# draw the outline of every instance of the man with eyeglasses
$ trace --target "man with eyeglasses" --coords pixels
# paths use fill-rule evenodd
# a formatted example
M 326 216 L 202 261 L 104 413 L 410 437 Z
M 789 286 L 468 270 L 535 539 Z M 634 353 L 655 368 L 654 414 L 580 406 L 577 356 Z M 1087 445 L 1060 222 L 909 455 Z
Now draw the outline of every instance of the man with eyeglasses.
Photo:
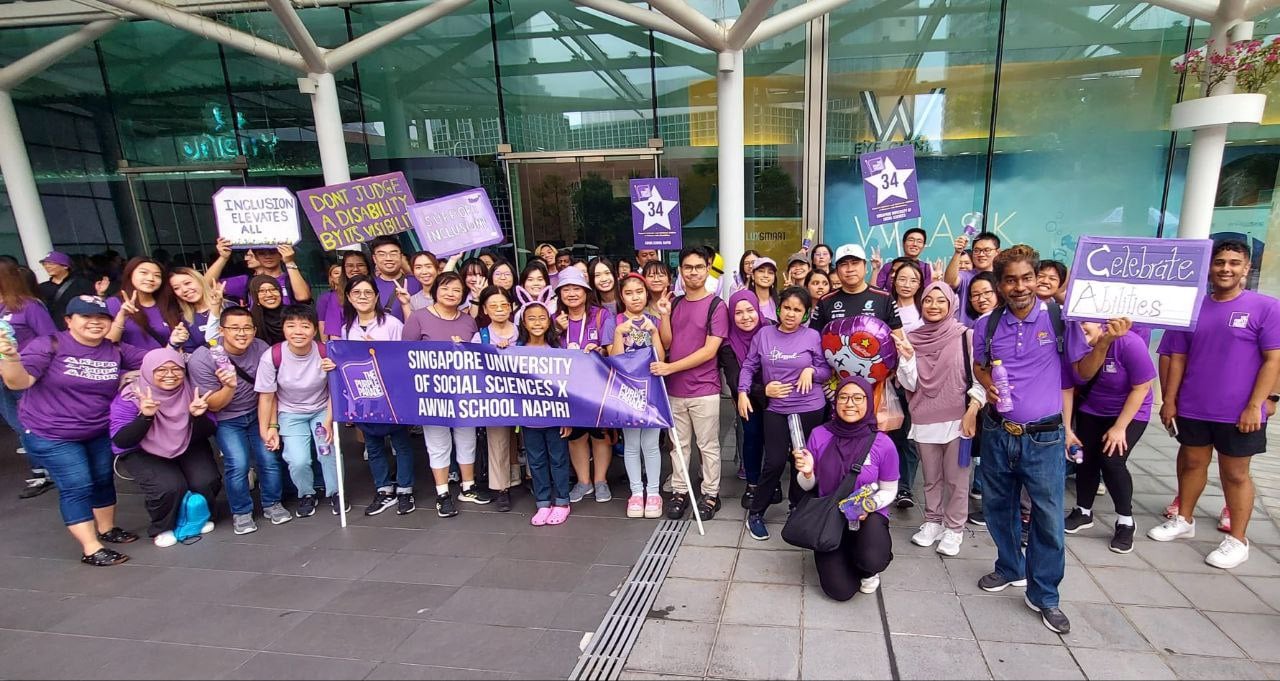
M 292 245 L 282 244 L 275 247 L 257 247 L 246 251 L 246 260 L 251 255 L 256 263 L 250 274 L 234 276 L 222 280 L 225 299 L 247 301 L 252 297 L 248 289 L 249 282 L 254 275 L 272 276 L 279 283 L 283 298 L 282 304 L 287 305 L 296 302 L 306 302 L 312 300 L 311 289 L 295 260 L 295 250 Z M 230 241 L 220 237 L 215 244 L 218 256 L 205 273 L 206 282 L 212 287 L 218 283 L 222 273 L 229 262 L 233 251 Z
M 379 236 L 369 243 L 376 272 L 375 280 L 381 306 L 390 314 L 401 321 L 405 321 L 403 307 L 398 301 L 397 289 L 404 288 L 411 296 L 423 290 L 416 277 L 410 277 L 405 274 L 403 252 L 397 236 Z
M 991 232 L 983 231 L 974 238 L 971 258 L 974 269 L 962 271 L 959 268 L 960 258 L 964 254 L 969 243 L 969 239 L 963 235 L 955 239 L 953 255 L 948 264 L 943 276 L 944 281 L 957 291 L 960 301 L 968 300 L 969 284 L 978 273 L 992 271 L 995 258 L 1000 252 L 1001 243 L 999 237 Z M 974 319 L 969 316 L 966 307 L 962 305 L 958 311 L 959 319 L 972 327 Z
M 188 360 L 188 370 L 195 386 L 210 393 L 207 398 L 210 412 L 217 414 L 217 427 L 215 437 L 223 456 L 226 492 L 233 515 L 233 532 L 238 535 L 252 533 L 258 530 L 253 518 L 253 501 L 249 488 L 248 475 L 251 465 L 258 469 L 258 487 L 264 517 L 276 525 L 289 522 L 294 516 L 281 505 L 283 478 L 280 458 L 268 452 L 258 432 L 258 397 L 254 387 L 257 369 L 264 353 L 269 351 L 269 344 L 257 338 L 253 317 L 245 307 L 230 307 L 221 312 L 220 323 L 222 332 L 221 345 L 232 365 L 232 370 L 220 372 L 211 347 L 199 347 Z
M 903 256 L 912 260 L 921 270 L 923 277 L 921 290 L 932 282 L 933 268 L 928 261 L 921 260 L 921 255 L 926 245 L 927 234 L 924 229 L 916 227 L 907 230 L 902 239 L 902 250 Z M 885 291 L 889 291 L 889 283 L 893 267 L 880 267 L 875 279 L 875 287 Z

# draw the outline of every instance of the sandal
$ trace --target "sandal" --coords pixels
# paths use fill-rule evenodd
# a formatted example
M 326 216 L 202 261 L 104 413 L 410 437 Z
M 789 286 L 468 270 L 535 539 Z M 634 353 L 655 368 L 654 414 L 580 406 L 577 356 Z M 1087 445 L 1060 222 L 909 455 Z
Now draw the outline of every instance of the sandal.
M 721 502 L 718 496 L 705 495 L 702 499 L 698 506 L 699 516 L 704 521 L 713 519 L 716 513 L 722 507 Z
M 97 535 L 100 541 L 117 544 L 126 544 L 134 542 L 140 539 L 138 535 L 118 527 L 113 527 L 108 531 Z
M 105 567 L 117 565 L 128 561 L 130 557 L 105 547 L 92 554 L 82 556 L 81 562 L 87 565 L 98 567 Z

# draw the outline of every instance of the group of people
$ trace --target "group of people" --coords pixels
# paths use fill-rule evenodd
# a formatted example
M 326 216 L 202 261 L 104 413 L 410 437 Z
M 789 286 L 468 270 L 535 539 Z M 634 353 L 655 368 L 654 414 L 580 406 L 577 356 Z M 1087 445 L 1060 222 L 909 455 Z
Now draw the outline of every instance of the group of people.
M 211 509 L 224 487 L 236 535 L 257 531 L 249 472 L 255 470 L 261 517 L 275 525 L 313 515 L 321 505 L 341 513 L 332 440 L 344 425 L 362 442 L 375 491 L 365 515 L 416 510 L 414 432 L 408 425 L 336 423 L 327 388 L 326 340 L 424 340 L 551 347 L 604 354 L 653 352 L 650 372 L 665 379 L 684 466 L 673 466 L 668 498 L 661 497 L 664 435 L 658 428 L 623 429 L 429 426 L 422 428 L 438 516 L 453 517 L 460 501 L 512 510 L 512 492 L 528 478 L 536 506 L 532 525 L 563 524 L 577 502 L 612 500 L 608 475 L 615 448 L 625 459 L 628 517 L 713 518 L 721 507 L 721 399 L 734 400 L 748 532 L 757 541 L 770 538 L 765 516 L 771 505 L 832 493 L 852 476 L 858 505 L 839 549 L 814 556 L 823 590 L 834 599 L 874 592 L 893 555 L 887 519 L 891 508 L 911 508 L 917 469 L 923 477 L 924 523 L 910 541 L 950 557 L 959 554 L 965 523 L 987 525 L 999 552 L 993 571 L 978 582 L 988 592 L 1025 585 L 1027 603 L 1051 630 L 1066 633 L 1071 625 L 1058 606 L 1066 536 L 1092 527 L 1095 501 L 1104 488 L 1116 507 L 1111 550 L 1131 552 L 1136 531 L 1127 458 L 1151 419 L 1155 378 L 1163 391 L 1162 422 L 1179 437 L 1179 491 L 1166 521 L 1147 532 L 1157 542 L 1195 535 L 1193 514 L 1215 448 L 1227 501 L 1220 527 L 1230 533 L 1206 561 L 1227 569 L 1248 559 L 1246 530 L 1253 502 L 1248 457 L 1265 450 L 1265 421 L 1280 400 L 1280 325 L 1276 300 L 1243 289 L 1251 257 L 1246 245 L 1228 240 L 1215 246 L 1208 291 L 1196 331 L 1164 333 L 1158 371 L 1149 354 L 1150 333 L 1124 319 L 1079 324 L 1062 319 L 1067 268 L 1021 245 L 1003 249 L 995 233 L 957 238 L 949 261 L 924 262 L 925 232 L 914 228 L 903 235 L 902 256 L 886 264 L 859 245 L 817 246 L 791 256 L 783 272 L 774 260 L 749 250 L 738 264 L 738 281 L 715 283 L 714 252 L 699 246 L 680 250 L 674 270 L 653 250 L 616 263 L 600 256 L 585 261 L 543 243 L 522 268 L 494 253 L 443 261 L 430 252 L 405 254 L 397 237 L 378 237 L 363 251 L 346 251 L 328 267 L 328 291 L 315 299 L 288 246 L 246 252 L 250 274 L 222 278 L 233 251 L 220 240 L 217 259 L 204 274 L 138 256 L 124 263 L 114 296 L 80 290 L 67 255 L 53 252 L 42 263 L 50 280 L 37 286 L 18 264 L 0 260 L 2 415 L 16 432 L 33 471 L 25 497 L 57 485 L 64 520 L 89 565 L 113 565 L 128 559 L 113 546 L 139 539 L 115 523 L 114 463 L 141 486 L 151 521 L 148 534 L 158 546 L 172 546 L 179 508 L 188 492 L 205 496 Z M 876 317 L 890 330 L 897 366 L 879 382 L 835 370 L 822 348 L 827 325 L 857 315 Z M 1066 512 L 1064 494 L 1069 465 L 1075 468 L 1076 507 Z M 698 486 L 685 473 L 696 443 Z M 892 401 L 900 403 L 900 419 L 881 414 Z M 298 500 L 292 512 L 281 501 L 294 493 Z

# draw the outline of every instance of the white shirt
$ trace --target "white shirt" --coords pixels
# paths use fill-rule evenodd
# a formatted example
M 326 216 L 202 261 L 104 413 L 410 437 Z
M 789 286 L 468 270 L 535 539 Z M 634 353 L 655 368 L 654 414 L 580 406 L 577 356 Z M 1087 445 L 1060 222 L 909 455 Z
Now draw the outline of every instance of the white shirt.
M 914 441 L 929 444 L 947 444 L 961 437 L 961 420 L 950 421 L 928 424 L 920 424 L 913 422 L 908 437 Z M 898 359 L 897 378 L 902 387 L 909 392 L 916 391 L 918 384 L 918 369 L 915 354 L 907 360 Z M 986 390 L 977 380 L 975 376 L 967 393 L 979 406 L 986 405 Z

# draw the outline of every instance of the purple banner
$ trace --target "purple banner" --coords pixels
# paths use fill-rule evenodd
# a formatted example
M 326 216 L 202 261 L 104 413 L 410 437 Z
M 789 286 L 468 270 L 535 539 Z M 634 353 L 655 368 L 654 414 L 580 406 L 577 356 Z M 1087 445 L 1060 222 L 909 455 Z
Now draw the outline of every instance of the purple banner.
M 630 187 L 634 238 L 636 250 L 680 250 L 682 246 L 682 225 L 680 207 L 679 184 L 677 178 L 657 178 L 653 179 L 630 179 Z
M 502 232 L 486 191 L 481 187 L 412 205 L 409 209 L 410 219 L 424 249 L 442 258 L 466 251 L 503 242 Z
M 403 172 L 394 172 L 382 175 L 372 176 L 344 183 L 299 191 L 297 197 L 324 250 L 328 251 L 370 241 L 379 236 L 397 234 L 411 229 L 408 213 L 409 206 L 415 202 Z
M 499 349 L 491 345 L 467 343 L 391 341 L 377 342 L 331 341 L 327 353 L 337 366 L 328 376 L 337 420 L 351 422 L 451 426 L 497 426 L 621 428 L 671 427 L 670 404 L 661 380 L 649 373 L 653 351 L 603 358 L 594 353 L 546 348 L 514 347 Z
M 921 217 L 913 146 L 900 146 L 885 150 L 863 154 L 858 158 L 862 173 L 869 225 L 873 226 Z
M 1072 320 L 1099 321 L 1126 316 L 1136 323 L 1156 328 L 1194 330 L 1207 285 L 1213 242 L 1207 239 L 1167 239 L 1124 237 L 1081 236 L 1078 243 L 1066 294 L 1065 317 Z

